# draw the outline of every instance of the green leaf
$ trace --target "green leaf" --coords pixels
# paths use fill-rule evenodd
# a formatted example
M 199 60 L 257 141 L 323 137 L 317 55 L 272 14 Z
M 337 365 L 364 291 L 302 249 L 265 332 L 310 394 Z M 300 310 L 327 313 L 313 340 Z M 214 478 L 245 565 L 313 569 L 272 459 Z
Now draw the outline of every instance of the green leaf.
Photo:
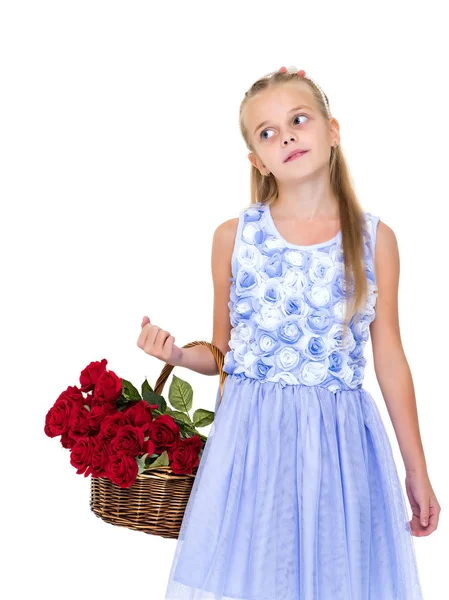
M 145 472 L 145 460 L 148 455 L 148 452 L 141 457 L 136 457 L 135 459 L 137 463 L 138 467 L 138 475 L 140 475 L 144 470 Z
M 192 386 L 189 383 L 174 375 L 170 385 L 168 397 L 171 404 L 174 408 L 183 412 L 186 413 L 192 408 L 193 394 Z
M 193 422 L 196 427 L 204 427 L 210 425 L 214 420 L 214 413 L 215 412 L 200 408 L 195 411 L 193 415 Z
M 169 466 L 169 460 L 167 451 L 164 451 L 155 461 L 145 468 L 149 469 L 162 466 Z
M 151 392 L 155 391 L 153 389 L 146 378 L 145 377 L 145 381 L 142 384 L 141 389 L 142 397 L 143 397 L 145 392 Z
M 83 405 L 85 409 L 86 408 L 90 413 L 91 410 L 89 406 L 87 405 Z
M 192 426 L 193 424 L 191 419 L 189 415 L 185 413 L 168 408 L 165 413 L 170 416 L 176 421 Z
M 122 394 L 126 399 L 133 400 L 140 400 L 142 399 L 138 391 L 131 382 L 128 381 L 122 378 Z
M 198 433 L 194 427 L 189 415 L 179 411 L 175 411 L 168 408 L 165 414 L 173 418 L 173 419 L 178 426 L 180 431 L 180 435 L 182 439 L 186 438 Z
M 131 402 L 131 400 L 129 401 L 123 394 L 117 399 L 116 404 L 116 406 L 117 410 L 121 411 L 122 410 Z
M 146 390 L 143 394 L 143 399 L 149 404 L 157 404 L 159 412 L 165 413 L 167 406 L 166 399 L 165 401 L 164 397 L 150 390 Z

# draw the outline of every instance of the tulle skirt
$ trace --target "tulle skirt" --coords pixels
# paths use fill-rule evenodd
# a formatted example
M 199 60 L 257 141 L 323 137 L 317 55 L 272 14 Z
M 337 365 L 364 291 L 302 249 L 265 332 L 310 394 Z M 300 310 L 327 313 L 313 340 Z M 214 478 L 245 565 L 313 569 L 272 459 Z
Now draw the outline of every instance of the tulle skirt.
M 233 374 L 226 377 L 221 405 L 217 391 L 215 415 L 186 509 L 167 586 L 165 600 L 423 600 L 406 504 L 387 433 L 375 401 L 365 389 L 332 392 L 324 387 L 265 382 Z

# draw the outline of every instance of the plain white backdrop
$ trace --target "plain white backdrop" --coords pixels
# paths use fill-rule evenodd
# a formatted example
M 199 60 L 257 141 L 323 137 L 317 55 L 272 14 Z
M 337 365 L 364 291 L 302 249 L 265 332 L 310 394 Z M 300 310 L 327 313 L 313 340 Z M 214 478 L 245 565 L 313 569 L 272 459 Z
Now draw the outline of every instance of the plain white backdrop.
M 25 1 L 3 2 L 0 9 L 1 152 L 2 378 L 2 597 L 12 600 L 43 596 L 48 600 L 140 598 L 162 600 L 176 542 L 106 524 L 89 510 L 90 479 L 77 475 L 58 439 L 44 436 L 45 415 L 64 388 L 78 383 L 79 373 L 90 361 L 108 359 L 108 368 L 139 387 L 146 376 L 153 386 L 164 364 L 142 352 L 136 344 L 143 315 L 175 335 L 178 346 L 194 340 L 212 340 L 213 291 L 210 264 L 214 229 L 249 203 L 249 160 L 238 127 L 238 109 L 245 92 L 256 78 L 283 65 L 302 68 L 323 87 L 341 127 L 341 140 L 363 208 L 379 216 L 397 235 L 401 259 L 399 300 L 402 341 L 412 371 L 429 474 L 443 511 L 438 530 L 427 538 L 414 538 L 425 600 L 447 599 L 447 484 L 448 428 L 447 341 L 449 332 L 447 303 L 448 237 L 448 138 L 446 60 L 448 49 L 446 27 L 440 3 L 281 2 L 195 3 Z M 218 379 L 178 368 L 173 371 L 194 386 L 194 407 L 214 408 Z M 374 373 L 370 343 L 365 383 L 381 409 L 403 483 L 405 474 L 397 443 Z

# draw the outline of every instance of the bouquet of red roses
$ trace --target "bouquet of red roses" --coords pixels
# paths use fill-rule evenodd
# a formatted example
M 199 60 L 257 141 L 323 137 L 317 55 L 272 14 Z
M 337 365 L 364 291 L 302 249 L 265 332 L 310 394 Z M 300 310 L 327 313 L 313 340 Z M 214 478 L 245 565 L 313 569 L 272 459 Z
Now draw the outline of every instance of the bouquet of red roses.
M 192 407 L 193 391 L 189 383 L 174 375 L 169 389 L 168 398 L 172 407 L 168 407 L 164 397 L 154 392 L 146 378 L 141 387 L 142 394 L 128 381 L 119 377 L 112 371 L 106 369 L 107 359 L 90 363 L 80 374 L 80 386 L 69 386 L 57 399 L 46 415 L 44 431 L 48 437 L 61 436 L 61 446 L 70 450 L 70 461 L 80 475 L 96 477 L 105 477 L 121 488 L 129 488 L 139 474 L 157 467 L 169 466 L 174 474 L 192 474 L 199 463 L 207 437 L 199 433 L 196 428 L 212 424 L 215 412 L 203 409 L 196 410 L 191 419 L 189 412 Z

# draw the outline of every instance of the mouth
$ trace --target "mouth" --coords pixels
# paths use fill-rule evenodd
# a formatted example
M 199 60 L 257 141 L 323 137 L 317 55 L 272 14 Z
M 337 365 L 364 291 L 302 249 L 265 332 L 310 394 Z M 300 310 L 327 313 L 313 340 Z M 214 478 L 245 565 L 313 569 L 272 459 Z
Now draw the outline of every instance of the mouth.
M 304 155 L 309 151 L 307 150 L 305 151 L 296 151 L 289 155 L 285 161 L 283 162 L 289 162 L 295 159 L 299 158 Z

